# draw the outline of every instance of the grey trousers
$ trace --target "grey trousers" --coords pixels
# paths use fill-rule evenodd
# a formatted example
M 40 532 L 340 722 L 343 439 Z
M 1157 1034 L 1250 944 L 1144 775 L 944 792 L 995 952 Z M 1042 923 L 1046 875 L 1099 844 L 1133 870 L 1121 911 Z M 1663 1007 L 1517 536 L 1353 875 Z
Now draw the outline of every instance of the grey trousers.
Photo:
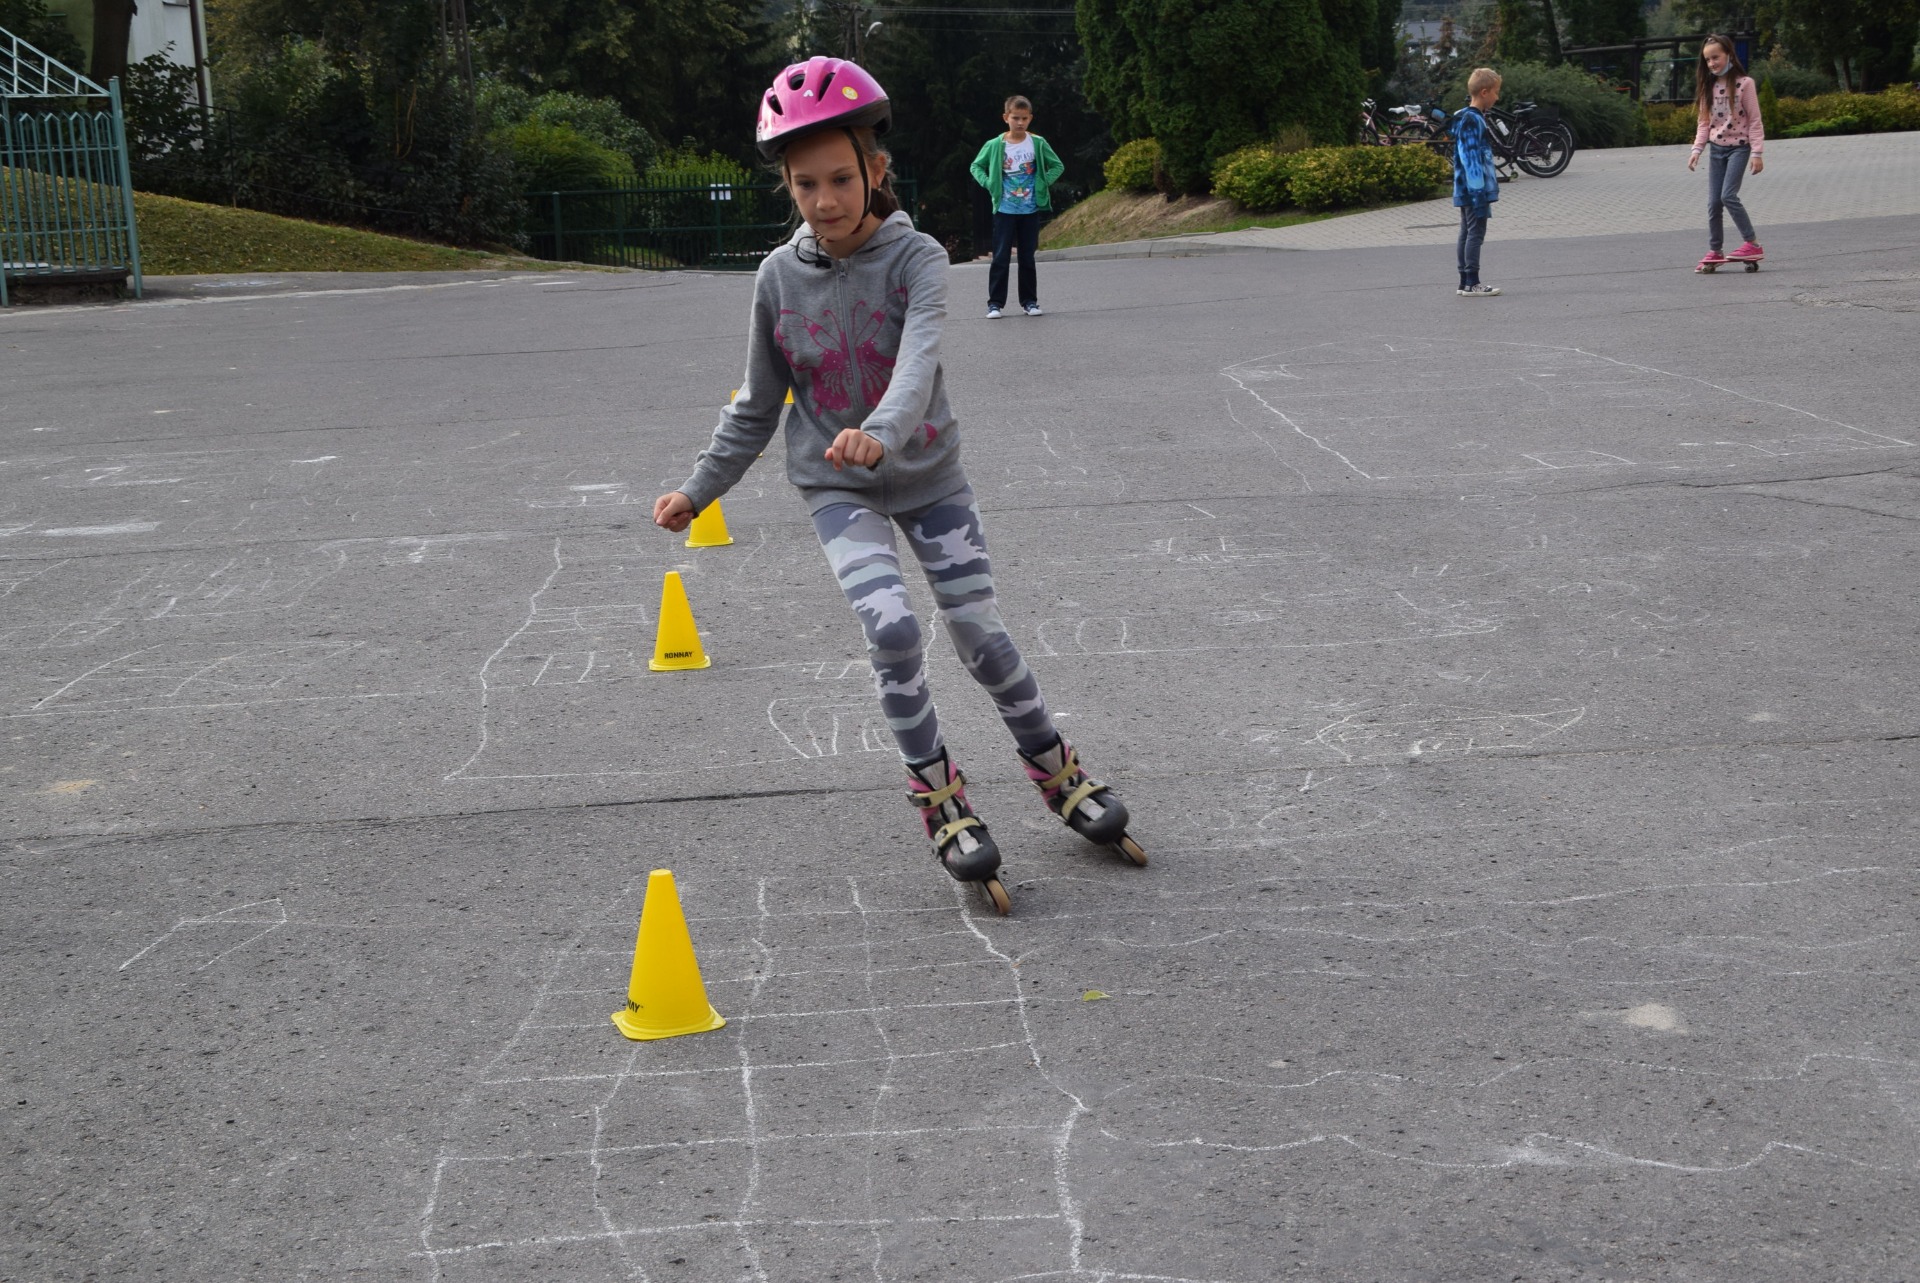
M 1740 188 L 1748 167 L 1751 151 L 1748 145 L 1733 147 L 1711 144 L 1709 151 L 1709 172 L 1708 214 L 1710 250 L 1717 252 L 1723 248 L 1723 211 L 1731 215 L 1744 240 L 1751 243 L 1756 241 L 1755 229 L 1740 197 Z

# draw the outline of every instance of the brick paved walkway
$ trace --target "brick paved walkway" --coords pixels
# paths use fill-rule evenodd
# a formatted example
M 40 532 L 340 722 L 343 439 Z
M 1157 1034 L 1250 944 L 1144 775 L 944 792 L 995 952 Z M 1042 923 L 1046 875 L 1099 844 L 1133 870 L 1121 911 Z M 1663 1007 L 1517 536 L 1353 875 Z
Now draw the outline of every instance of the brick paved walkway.
M 1490 234 L 1501 239 L 1582 236 L 1705 228 L 1705 171 L 1687 173 L 1684 145 L 1579 152 L 1563 175 L 1544 180 L 1523 176 L 1503 186 Z M 1767 144 L 1765 172 L 1747 179 L 1743 192 L 1764 244 L 1768 225 L 1920 213 L 1920 132 L 1811 139 L 1780 139 Z M 1179 238 L 1187 242 L 1280 249 L 1337 249 L 1449 243 L 1457 237 L 1458 213 L 1446 199 L 1283 228 L 1261 229 Z

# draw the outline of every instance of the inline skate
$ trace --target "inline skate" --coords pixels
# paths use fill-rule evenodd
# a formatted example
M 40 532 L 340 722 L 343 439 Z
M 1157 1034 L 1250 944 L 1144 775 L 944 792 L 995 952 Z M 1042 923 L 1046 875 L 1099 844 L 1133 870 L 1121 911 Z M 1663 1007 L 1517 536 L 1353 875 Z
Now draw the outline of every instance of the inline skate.
M 965 776 L 953 765 L 944 747 L 938 757 L 926 764 L 908 765 L 909 800 L 918 808 L 935 855 L 956 881 L 978 883 L 1000 915 L 1010 913 L 1011 899 L 997 875 L 1001 864 L 1000 854 L 984 823 L 975 815 L 965 796 Z
M 1046 801 L 1047 806 L 1078 834 L 1091 842 L 1108 846 L 1140 867 L 1148 864 L 1146 852 L 1126 832 L 1129 816 L 1127 808 L 1111 787 L 1086 775 L 1071 744 L 1061 737 L 1052 748 L 1033 755 L 1018 751 L 1027 773 Z

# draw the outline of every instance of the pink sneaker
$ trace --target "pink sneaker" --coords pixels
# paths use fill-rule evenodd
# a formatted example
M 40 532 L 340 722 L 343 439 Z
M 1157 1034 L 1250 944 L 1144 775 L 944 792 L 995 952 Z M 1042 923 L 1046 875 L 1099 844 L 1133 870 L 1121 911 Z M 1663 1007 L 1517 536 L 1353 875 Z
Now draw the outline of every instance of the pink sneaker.
M 1710 250 L 1696 265 L 1696 273 L 1712 273 L 1717 266 L 1726 264 L 1729 260 L 1724 254 L 1717 250 Z
M 1728 255 L 1731 260 L 1742 261 L 1757 261 L 1763 258 L 1764 254 L 1762 247 L 1752 241 L 1747 241 Z

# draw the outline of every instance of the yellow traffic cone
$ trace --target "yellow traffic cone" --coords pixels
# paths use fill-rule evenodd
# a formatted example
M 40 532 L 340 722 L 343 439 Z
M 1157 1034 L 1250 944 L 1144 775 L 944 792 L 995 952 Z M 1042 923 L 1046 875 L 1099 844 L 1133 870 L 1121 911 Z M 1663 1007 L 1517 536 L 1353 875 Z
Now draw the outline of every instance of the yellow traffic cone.
M 707 668 L 711 660 L 705 655 L 685 591 L 678 572 L 667 572 L 663 582 L 655 650 L 649 666 L 652 671 L 671 671 Z
M 785 397 L 785 405 L 794 405 L 793 389 L 789 388 Z M 730 403 L 738 397 L 739 393 L 739 389 L 734 389 L 730 396 Z
M 734 541 L 727 528 L 720 502 L 717 498 L 691 521 L 685 546 L 691 548 L 713 547 L 731 545 Z
M 664 868 L 651 871 L 642 912 L 625 1008 L 610 1017 L 622 1034 L 632 1040 L 653 1040 L 718 1029 L 726 1023 L 707 999 L 672 873 Z

